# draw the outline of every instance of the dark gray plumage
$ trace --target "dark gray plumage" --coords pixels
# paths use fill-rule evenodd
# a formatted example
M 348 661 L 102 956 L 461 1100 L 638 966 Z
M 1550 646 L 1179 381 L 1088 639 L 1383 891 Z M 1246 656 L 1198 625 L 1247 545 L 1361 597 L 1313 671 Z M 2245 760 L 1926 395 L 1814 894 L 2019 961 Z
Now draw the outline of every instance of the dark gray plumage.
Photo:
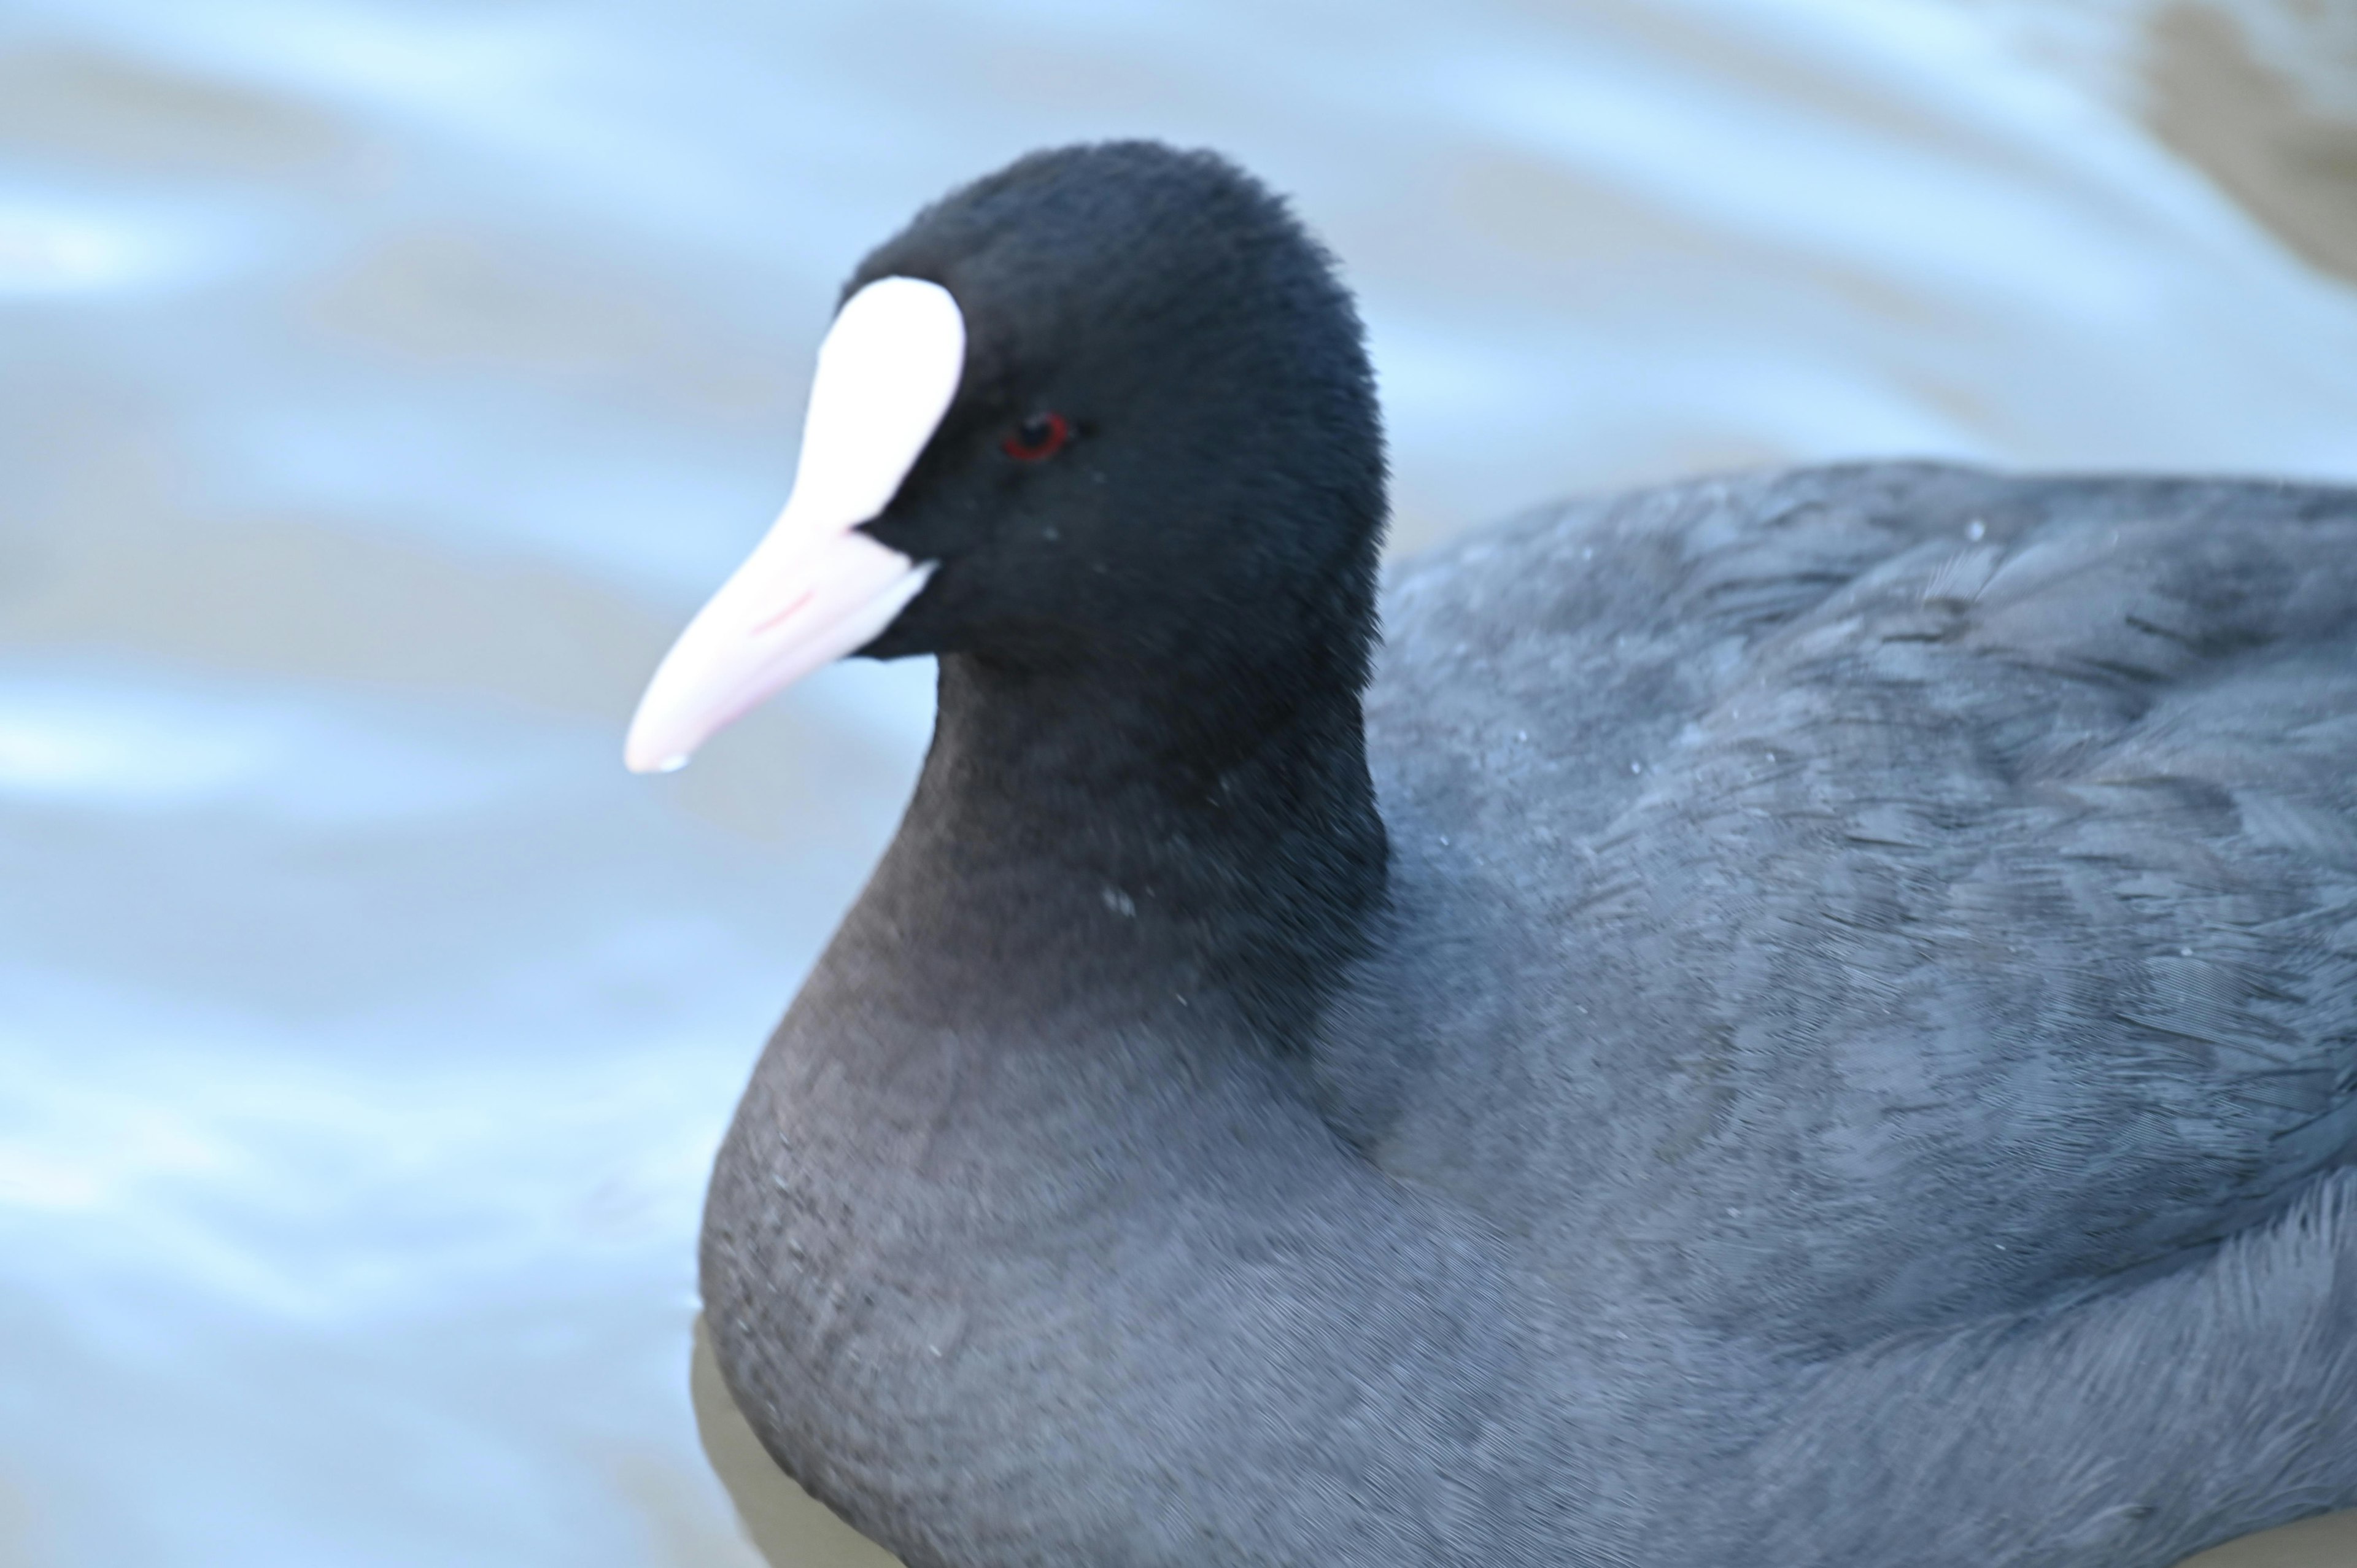
M 2256 483 L 2017 478 L 1890 464 L 1708 481 L 1541 511 L 1410 562 L 1392 576 L 1360 743 L 1364 579 L 1380 522 L 1380 452 L 1349 304 L 1275 204 L 1217 160 L 1133 145 L 1044 155 L 949 199 L 869 264 L 942 281 L 989 330 L 942 436 L 873 531 L 945 564 L 875 651 L 942 653 L 941 727 L 901 833 L 766 1053 L 720 1158 L 706 1223 L 705 1305 L 722 1368 L 763 1441 L 806 1486 L 915 1566 L 1190 1563 L 2157 1568 L 2201 1545 L 2357 1500 L 2357 492 Z M 1072 337 L 1287 430 L 1239 475 L 1154 468 L 1156 452 L 1221 452 L 1174 403 L 1140 433 L 1117 396 L 1059 358 Z M 1195 381 L 1154 275 L 1157 245 L 1182 254 L 1188 341 L 1224 329 L 1296 356 L 1297 389 Z M 1047 376 L 1089 432 L 1060 475 L 988 470 L 983 437 Z M 1022 600 L 1038 519 L 1062 519 L 1051 560 L 1114 563 L 1083 610 Z M 1105 253 L 1130 256 L 1120 317 L 1035 306 Z M 1189 550 L 1229 573 L 1214 600 L 1188 586 Z M 1212 371 L 1250 361 L 1232 342 L 1198 356 Z

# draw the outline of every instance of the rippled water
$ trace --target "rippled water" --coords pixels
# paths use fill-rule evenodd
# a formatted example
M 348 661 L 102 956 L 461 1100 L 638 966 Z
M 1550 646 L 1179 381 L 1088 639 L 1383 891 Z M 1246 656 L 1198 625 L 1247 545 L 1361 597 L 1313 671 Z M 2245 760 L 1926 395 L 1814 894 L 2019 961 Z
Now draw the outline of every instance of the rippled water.
M 1554 493 L 1732 464 L 1887 454 L 2357 477 L 2357 9 L 2329 0 L 2256 0 L 2232 9 L 2124 0 L 1625 0 L 1571 4 L 889 4 L 14 0 L 0 21 L 0 1562 L 11 1564 L 755 1564 L 714 1463 L 779 1564 L 881 1560 L 748 1458 L 724 1402 L 691 1407 L 692 1240 L 705 1165 L 754 1051 L 895 820 L 929 717 L 924 671 L 850 667 L 808 684 L 664 781 L 619 771 L 619 725 L 666 636 L 764 525 L 789 478 L 803 374 L 841 274 L 923 199 L 1036 144 L 1132 132 L 1224 146 L 1294 193 L 1363 292 L 1395 437 L 1402 538 L 1413 542 Z

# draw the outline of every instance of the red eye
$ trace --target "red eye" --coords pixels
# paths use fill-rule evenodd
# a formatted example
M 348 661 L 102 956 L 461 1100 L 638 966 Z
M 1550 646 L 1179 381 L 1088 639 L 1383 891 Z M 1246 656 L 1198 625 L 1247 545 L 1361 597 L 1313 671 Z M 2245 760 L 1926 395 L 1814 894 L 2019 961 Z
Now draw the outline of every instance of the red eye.
M 1070 422 L 1060 413 L 1046 412 L 1029 416 L 1001 442 L 1002 449 L 1008 456 L 1023 462 L 1039 462 L 1052 456 L 1066 446 L 1073 432 Z

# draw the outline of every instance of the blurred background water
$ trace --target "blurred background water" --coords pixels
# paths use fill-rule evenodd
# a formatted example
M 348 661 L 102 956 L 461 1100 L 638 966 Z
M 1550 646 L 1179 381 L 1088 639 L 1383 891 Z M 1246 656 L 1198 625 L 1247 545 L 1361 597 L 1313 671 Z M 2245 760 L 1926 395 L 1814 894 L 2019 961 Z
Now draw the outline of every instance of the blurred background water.
M 1553 495 L 1734 465 L 1876 455 L 2357 478 L 2357 6 L 2347 0 L 1458 0 L 798 5 L 790 0 L 12 0 L 0 19 L 0 1563 L 732 1565 L 758 1562 L 699 1444 L 689 1389 L 694 1234 L 705 1165 L 755 1051 L 896 820 L 930 719 L 926 670 L 847 666 L 798 690 L 667 780 L 621 772 L 620 725 L 666 638 L 763 528 L 791 477 L 804 376 L 841 276 L 922 200 L 1033 145 L 1125 133 L 1221 145 L 1295 195 L 1362 294 L 1393 428 L 1404 546 Z M 779 1563 L 881 1561 L 784 1492 L 747 1510 Z M 716 1460 L 742 1493 L 752 1469 L 704 1384 Z

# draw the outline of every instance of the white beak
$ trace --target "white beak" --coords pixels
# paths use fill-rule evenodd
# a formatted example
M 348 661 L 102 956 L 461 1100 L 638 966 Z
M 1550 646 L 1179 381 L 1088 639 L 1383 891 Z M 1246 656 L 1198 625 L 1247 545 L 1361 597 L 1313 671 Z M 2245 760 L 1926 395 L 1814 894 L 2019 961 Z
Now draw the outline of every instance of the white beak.
M 626 740 L 625 763 L 635 772 L 673 771 L 710 736 L 795 680 L 874 639 L 923 587 L 936 564 L 917 562 L 855 531 L 888 506 L 949 408 L 962 376 L 965 340 L 962 313 L 945 287 L 915 278 L 889 277 L 869 284 L 845 303 L 820 349 L 793 490 L 780 514 L 756 549 L 689 624 L 662 660 L 639 704 Z

